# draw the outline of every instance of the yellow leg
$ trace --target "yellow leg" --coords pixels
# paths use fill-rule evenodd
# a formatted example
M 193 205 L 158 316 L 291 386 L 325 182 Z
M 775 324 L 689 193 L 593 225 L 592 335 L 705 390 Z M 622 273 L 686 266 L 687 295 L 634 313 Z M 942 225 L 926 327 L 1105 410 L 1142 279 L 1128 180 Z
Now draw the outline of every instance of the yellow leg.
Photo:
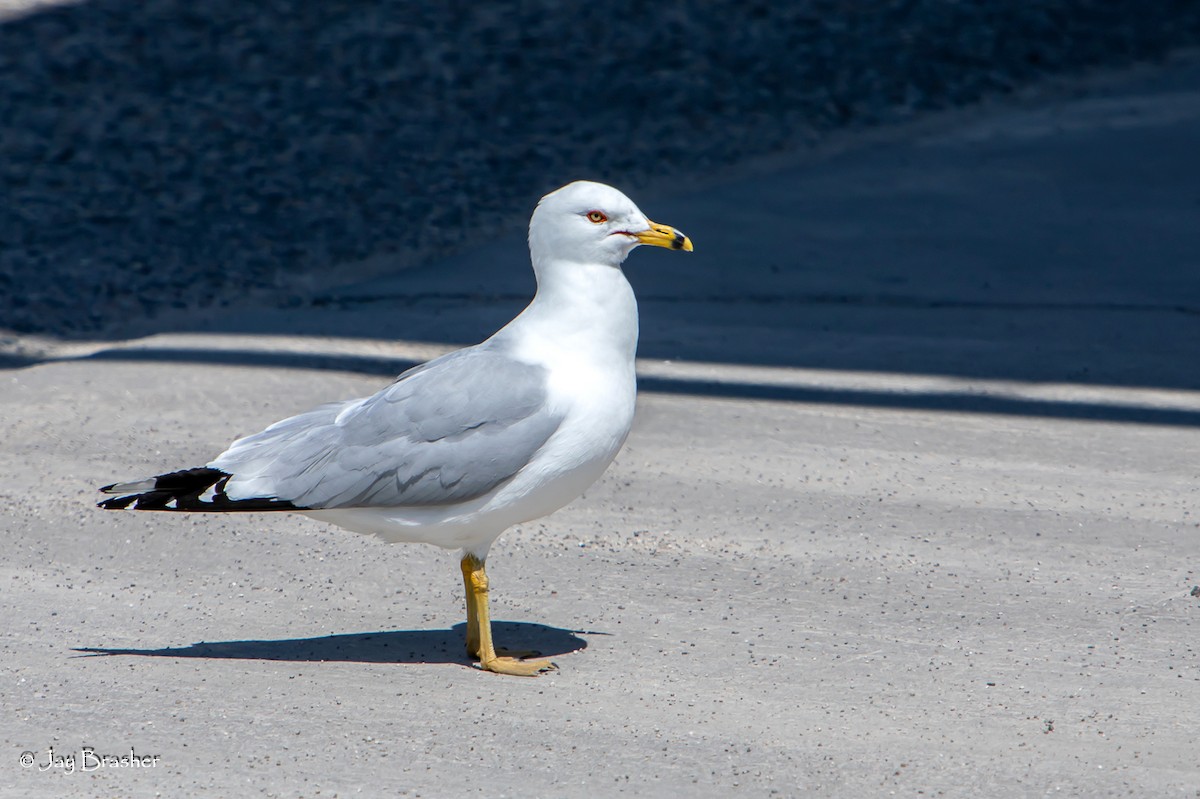
M 467 601 L 467 647 L 469 653 L 479 658 L 479 668 L 497 673 L 521 676 L 535 676 L 542 672 L 558 668 L 549 660 L 523 660 L 518 658 L 498 656 L 492 640 L 488 598 L 489 587 L 484 561 L 467 554 L 461 562 Z
M 480 637 L 479 622 L 475 602 L 473 598 L 474 593 L 472 577 L 474 570 L 473 566 L 469 566 L 467 556 L 461 562 L 461 566 L 465 589 L 467 618 L 466 633 L 466 648 L 469 656 L 478 659 L 480 655 Z M 486 574 L 483 579 L 486 587 Z
M 478 660 L 480 659 L 480 643 L 481 637 L 476 604 L 472 597 L 472 574 L 475 569 L 464 566 L 463 573 L 466 595 L 467 620 L 466 639 L 466 649 L 469 656 Z M 496 655 L 518 658 L 524 658 L 536 656 L 541 653 L 531 650 L 512 650 L 502 647 L 495 647 Z

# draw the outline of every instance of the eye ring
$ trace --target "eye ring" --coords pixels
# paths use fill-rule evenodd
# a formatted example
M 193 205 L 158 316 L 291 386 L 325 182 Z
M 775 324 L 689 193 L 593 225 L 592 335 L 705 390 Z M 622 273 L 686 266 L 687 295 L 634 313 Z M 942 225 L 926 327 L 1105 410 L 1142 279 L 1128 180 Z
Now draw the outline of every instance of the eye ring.
M 588 220 L 595 224 L 601 224 L 608 221 L 607 215 L 601 211 L 597 210 L 593 210 L 585 214 Z

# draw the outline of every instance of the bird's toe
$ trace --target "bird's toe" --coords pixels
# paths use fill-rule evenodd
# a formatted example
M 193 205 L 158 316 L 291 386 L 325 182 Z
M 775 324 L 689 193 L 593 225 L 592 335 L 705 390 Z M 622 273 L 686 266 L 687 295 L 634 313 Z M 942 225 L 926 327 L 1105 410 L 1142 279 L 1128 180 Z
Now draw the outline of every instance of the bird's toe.
M 549 659 L 529 660 L 523 660 L 518 658 L 498 656 L 487 660 L 483 660 L 474 667 L 500 674 L 519 676 L 537 676 L 545 672 L 557 670 L 558 666 Z

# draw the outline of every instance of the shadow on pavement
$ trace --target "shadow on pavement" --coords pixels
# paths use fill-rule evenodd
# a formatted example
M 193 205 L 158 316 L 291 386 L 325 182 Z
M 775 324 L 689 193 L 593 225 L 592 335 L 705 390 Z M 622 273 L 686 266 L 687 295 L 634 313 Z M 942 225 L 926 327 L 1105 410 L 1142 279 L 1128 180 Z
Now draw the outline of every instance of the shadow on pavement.
M 126 656 L 316 662 L 405 663 L 415 664 L 442 663 L 467 665 L 471 663 L 464 650 L 465 623 L 446 630 L 406 630 L 334 635 L 300 639 L 252 640 L 196 643 L 189 646 L 152 649 L 82 647 L 71 650 L 89 656 Z M 573 631 L 532 623 L 493 621 L 493 634 L 498 644 L 511 650 L 526 649 L 536 651 L 547 658 L 585 649 L 588 643 Z
M 564 4 L 542 0 L 517 4 L 270 0 L 91 0 L 49 3 L 0 22 L 0 321 L 0 325 L 72 338 L 152 313 L 255 299 L 302 298 L 314 282 L 353 279 L 354 263 L 375 257 L 423 258 L 484 241 L 524 219 L 539 195 L 574 178 L 590 176 L 633 188 L 666 175 L 705 173 L 744 158 L 805 143 L 824 131 L 858 127 L 1006 93 L 1048 76 L 1153 57 L 1197 39 L 1199 11 L 1191 6 L 1059 0 L 1009 4 L 1002 12 L 978 3 L 875 3 L 868 14 L 847 3 L 748 3 L 732 0 L 672 4 L 655 10 L 653 24 L 630 24 L 646 15 L 644 3 Z
M 641 355 L 651 359 L 989 380 L 1200 391 L 1200 371 L 1189 367 L 1200 344 L 1199 227 L 1195 222 L 1200 160 L 1188 157 L 1200 132 L 1200 63 L 1162 72 L 1117 97 L 998 114 L 975 126 L 958 126 L 930 139 L 898 141 L 723 185 L 694 195 L 649 199 L 642 204 L 654 217 L 687 230 L 698 246 L 694 254 L 635 252 L 626 269 L 641 303 Z M 176 350 L 104 353 L 102 358 L 340 369 L 390 376 L 406 365 L 383 359 L 251 352 L 253 336 L 329 337 L 473 344 L 493 333 L 523 308 L 534 288 L 522 235 L 500 236 L 485 250 L 472 250 L 387 277 L 327 290 L 291 307 L 239 311 L 206 322 L 182 317 L 151 320 L 145 332 L 190 330 L 242 339 L 239 353 Z M 754 387 L 645 381 L 646 389 L 708 395 L 1185 424 L 1195 424 L 1196 413 L 1006 400 Z M 19 354 L 0 361 L 0 368 L 29 366 L 35 358 Z
M 896 391 L 768 384 L 717 380 L 702 380 L 640 375 L 638 381 L 639 391 L 668 394 L 746 400 L 761 400 L 883 408 L 985 414 L 1017 415 L 1046 418 L 1118 422 L 1170 426 L 1200 426 L 1200 410 L 1140 406 L 1132 404 L 1038 399 L 948 391 Z M 418 363 L 414 361 L 344 354 L 317 354 L 219 349 L 173 348 L 108 349 L 90 356 L 86 360 L 259 367 L 345 371 L 391 378 Z
M 722 11 L 746 24 L 720 25 L 721 13 L 679 12 L 678 50 L 654 36 L 621 49 L 600 97 L 580 91 L 592 74 L 588 41 L 563 41 L 562 11 L 527 9 L 527 33 L 488 5 L 433 5 L 319 4 L 95 0 L 0 24 L 0 107 L 13 111 L 0 120 L 0 189 L 12 183 L 14 202 L 0 205 L 0 322 L 65 341 L 121 338 L 104 324 L 125 321 L 147 334 L 195 330 L 241 337 L 286 335 L 474 344 L 521 310 L 534 288 L 521 229 L 538 193 L 586 175 L 620 182 L 654 219 L 686 229 L 698 248 L 692 256 L 637 252 L 626 270 L 641 302 L 641 357 L 665 360 L 1053 384 L 1200 391 L 1200 370 L 1191 367 L 1200 346 L 1199 197 L 1200 63 L 1174 63 L 1103 93 L 994 109 L 938 128 L 756 172 L 697 191 L 645 197 L 635 190 L 642 158 L 673 174 L 697 174 L 752 152 L 786 149 L 786 136 L 765 149 L 745 149 L 763 125 L 841 129 L 855 120 L 823 118 L 830 82 L 806 55 L 830 47 L 825 16 L 798 14 L 784 26 L 729 2 Z M 678 394 L 1196 426 L 1200 411 L 997 396 L 993 393 L 890 392 L 650 377 L 642 388 Z M 855 13 L 848 41 L 876 49 L 873 55 L 839 46 L 830 70 L 852 74 L 902 58 L 879 75 L 884 96 L 918 87 L 905 35 L 929 31 L 922 4 L 898 4 L 897 19 Z M 103 352 L 96 359 L 346 370 L 389 376 L 410 365 L 385 358 L 259 352 L 243 340 L 232 351 L 173 349 Z M 1118 11 L 1064 14 L 1055 25 L 1084 27 L 1097 38 L 1049 37 L 1081 64 L 1102 61 L 1104 35 L 1132 44 L 1187 29 L 1182 18 L 1160 30 L 1152 15 L 1123 3 Z M 1032 11 L 1018 4 L 980 28 L 997 42 L 983 73 L 993 75 L 1020 36 L 999 35 Z M 980 4 L 940 4 L 937 30 L 976 30 Z M 201 323 L 186 312 L 245 293 L 243 310 Z M 474 70 L 476 28 L 503 69 Z M 716 84 L 730 90 L 720 115 L 704 117 Z M 0 352 L 0 369 L 31 366 L 37 357 Z M 626 127 L 614 151 L 600 134 L 618 122 Z M 624 93 L 625 68 L 641 59 L 634 92 Z M 437 62 L 410 75 L 412 51 Z M 397 254 L 419 251 L 428 258 L 418 269 Z M 944 77 L 967 81 L 974 72 L 955 66 Z M 772 77 L 772 92 L 738 91 Z M 596 7 L 589 18 L 621 18 L 619 11 Z M 429 130 L 439 131 L 436 147 L 419 147 Z M 988 93 L 975 85 L 953 105 Z M 376 259 L 369 276 L 350 264 Z M 1016 85 L 1038 76 L 1024 66 Z

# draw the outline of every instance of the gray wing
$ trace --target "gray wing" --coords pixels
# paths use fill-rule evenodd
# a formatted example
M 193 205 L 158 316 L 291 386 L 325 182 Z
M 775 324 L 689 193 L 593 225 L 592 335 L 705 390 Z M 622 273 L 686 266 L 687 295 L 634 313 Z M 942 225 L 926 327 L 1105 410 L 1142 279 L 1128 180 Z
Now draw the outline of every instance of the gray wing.
M 225 489 L 230 498 L 270 497 L 288 501 L 302 508 L 383 507 L 454 504 L 482 496 L 520 471 L 557 429 L 563 417 L 547 408 L 546 369 L 520 362 L 492 349 L 478 347 L 454 352 L 403 373 L 390 387 L 366 399 L 327 405 L 277 423 L 259 433 L 240 439 L 208 466 L 233 475 Z

